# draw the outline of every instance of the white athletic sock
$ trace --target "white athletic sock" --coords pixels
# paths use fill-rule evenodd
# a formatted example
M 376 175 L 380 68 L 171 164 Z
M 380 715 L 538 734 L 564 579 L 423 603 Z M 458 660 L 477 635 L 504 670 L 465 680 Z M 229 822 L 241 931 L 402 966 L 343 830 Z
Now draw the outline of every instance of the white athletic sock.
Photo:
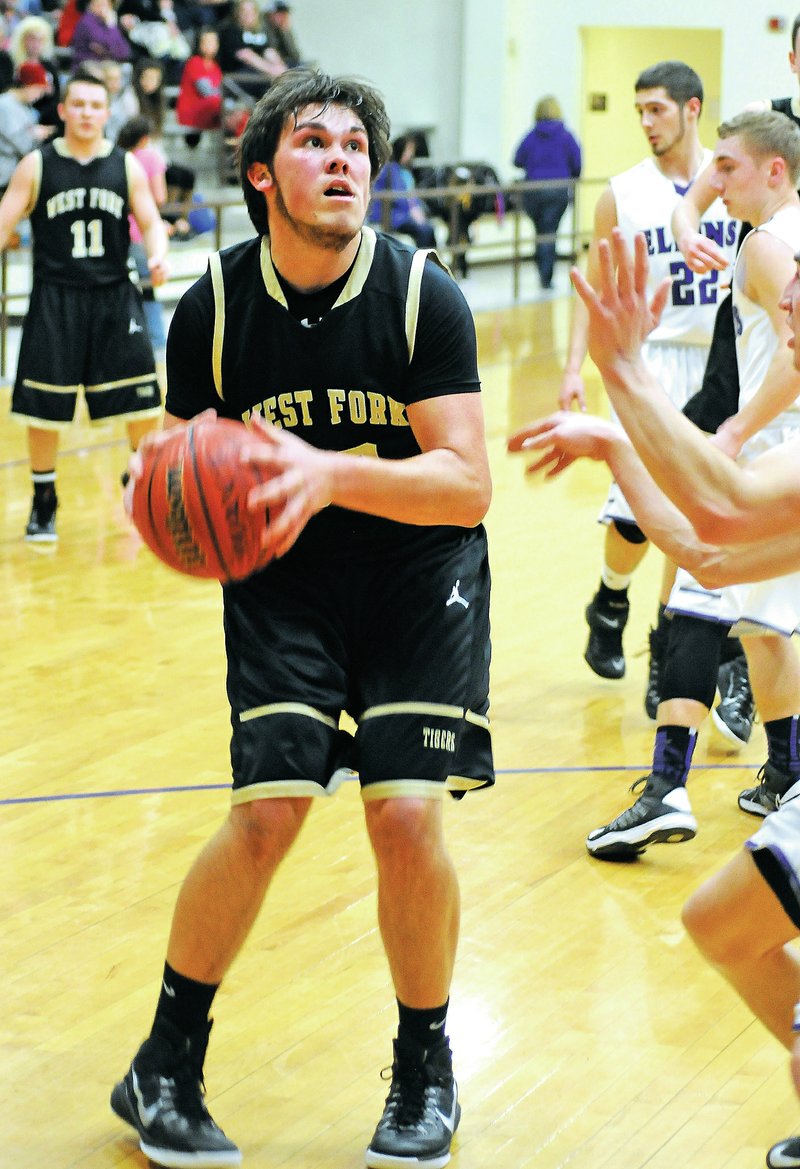
M 628 587 L 632 578 L 632 573 L 625 574 L 616 572 L 604 563 L 602 567 L 601 578 L 606 587 L 612 590 L 619 591 L 626 590 Z

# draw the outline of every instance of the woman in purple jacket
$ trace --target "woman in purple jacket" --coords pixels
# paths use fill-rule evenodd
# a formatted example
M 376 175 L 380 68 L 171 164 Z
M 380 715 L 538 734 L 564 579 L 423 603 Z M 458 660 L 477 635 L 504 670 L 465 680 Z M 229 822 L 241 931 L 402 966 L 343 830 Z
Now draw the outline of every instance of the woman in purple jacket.
M 71 42 L 73 68 L 87 61 L 102 61 L 113 60 L 119 62 L 128 61 L 132 55 L 130 43 L 120 27 L 112 0 L 89 0 L 84 12 L 77 25 Z
M 561 110 L 556 98 L 548 95 L 539 101 L 535 110 L 535 124 L 518 146 L 514 158 L 514 165 L 524 170 L 526 181 L 566 179 L 574 180 L 564 185 L 554 185 L 524 192 L 522 196 L 523 207 L 534 223 L 536 234 L 535 260 L 543 290 L 551 287 L 556 251 L 556 233 L 573 193 L 575 180 L 580 176 L 582 161 L 580 146 L 575 138 L 565 127 Z

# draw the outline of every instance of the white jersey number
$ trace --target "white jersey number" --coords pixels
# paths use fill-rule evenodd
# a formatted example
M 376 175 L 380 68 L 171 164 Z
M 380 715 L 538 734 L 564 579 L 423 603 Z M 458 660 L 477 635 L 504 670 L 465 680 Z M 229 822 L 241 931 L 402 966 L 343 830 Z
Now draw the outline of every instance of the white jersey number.
M 76 259 L 97 258 L 104 255 L 102 232 L 102 222 L 99 218 L 88 222 L 78 221 L 72 223 L 71 228 L 73 239 L 72 257 Z

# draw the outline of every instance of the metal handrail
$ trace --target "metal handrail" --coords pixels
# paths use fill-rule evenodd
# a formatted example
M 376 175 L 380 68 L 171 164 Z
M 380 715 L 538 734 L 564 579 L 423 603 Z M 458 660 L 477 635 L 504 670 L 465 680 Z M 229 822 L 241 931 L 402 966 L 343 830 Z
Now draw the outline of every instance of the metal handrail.
M 502 194 L 507 209 L 505 215 L 515 217 L 510 241 L 446 244 L 451 266 L 455 258 L 469 251 L 472 264 L 510 264 L 512 273 L 512 296 L 515 303 L 519 299 L 521 266 L 530 258 L 526 248 L 530 241 L 523 237 L 521 228 L 526 217 L 515 197 L 525 191 L 564 185 L 563 181 L 522 182 L 482 184 L 461 183 L 438 188 L 420 188 L 416 192 L 424 202 L 425 197 L 459 199 L 465 196 Z M 4 250 L 0 255 L 0 379 L 7 379 L 7 333 L 9 326 L 9 306 L 13 303 L 27 303 L 31 291 L 8 292 L 8 254 Z M 576 183 L 571 240 L 572 254 L 577 256 L 588 244 L 592 232 L 578 229 L 578 206 L 583 188 L 607 183 L 607 179 L 582 179 Z M 214 231 L 214 251 L 222 246 L 225 213 L 233 209 L 241 211 L 241 196 L 230 199 L 206 199 L 193 205 L 197 208 L 209 208 L 216 212 L 216 225 Z M 400 191 L 374 191 L 373 199 L 385 204 L 383 225 L 388 226 L 391 201 L 407 197 L 408 192 Z M 168 282 L 182 282 L 202 275 L 206 265 L 203 261 L 196 274 L 186 273 L 171 277 Z M 454 239 L 457 228 L 457 204 L 455 201 L 449 227 Z M 487 254 L 506 244 L 509 254 L 498 259 L 496 255 L 490 258 Z M 163 208 L 168 213 L 181 211 L 177 205 Z M 29 251 L 29 245 L 22 245 L 21 252 Z

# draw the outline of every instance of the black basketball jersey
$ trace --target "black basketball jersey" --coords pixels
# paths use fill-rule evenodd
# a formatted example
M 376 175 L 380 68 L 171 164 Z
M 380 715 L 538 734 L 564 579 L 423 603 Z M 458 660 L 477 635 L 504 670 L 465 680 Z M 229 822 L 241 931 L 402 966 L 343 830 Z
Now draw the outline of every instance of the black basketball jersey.
M 40 148 L 40 172 L 35 203 L 30 216 L 33 239 L 33 280 L 79 287 L 103 286 L 128 279 L 129 225 L 128 184 L 125 153 L 107 142 L 102 153 L 86 163 L 75 160 L 68 151 L 64 139 L 60 138 Z
M 186 419 L 210 406 L 222 415 L 247 421 L 256 412 L 275 425 L 285 427 L 319 448 L 397 459 L 420 453 L 405 411 L 407 404 L 441 395 L 479 391 L 474 327 L 468 306 L 450 274 L 397 241 L 365 228 L 356 262 L 334 306 L 314 326 L 296 319 L 290 312 L 271 260 L 267 241 L 258 239 L 230 248 L 211 258 L 210 271 L 180 300 L 169 335 L 167 412 Z M 405 525 L 331 507 L 311 521 L 318 530 L 336 529 L 347 541 L 360 534 L 378 540 Z

